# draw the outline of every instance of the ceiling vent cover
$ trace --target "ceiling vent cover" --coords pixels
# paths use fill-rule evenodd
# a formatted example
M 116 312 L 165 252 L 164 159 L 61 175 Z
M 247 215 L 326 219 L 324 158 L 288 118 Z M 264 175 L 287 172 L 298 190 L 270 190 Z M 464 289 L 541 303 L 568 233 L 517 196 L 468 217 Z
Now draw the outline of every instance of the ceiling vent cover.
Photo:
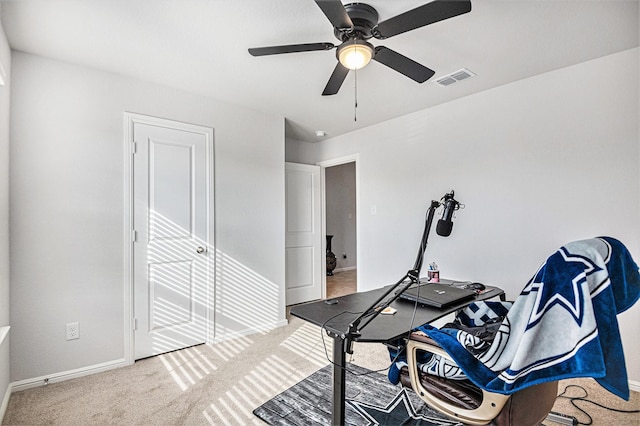
M 475 76 L 476 74 L 464 68 L 444 76 L 437 79 L 435 82 L 443 86 L 448 86 L 458 82 Z

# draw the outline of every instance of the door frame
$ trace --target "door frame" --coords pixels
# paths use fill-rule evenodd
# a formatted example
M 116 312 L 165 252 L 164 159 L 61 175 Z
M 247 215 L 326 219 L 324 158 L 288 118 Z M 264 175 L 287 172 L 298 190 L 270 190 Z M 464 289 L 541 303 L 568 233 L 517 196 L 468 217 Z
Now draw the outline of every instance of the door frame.
M 359 167 L 359 153 L 349 155 L 319 162 L 315 165 L 320 166 L 321 188 L 321 205 L 322 217 L 321 221 L 322 231 L 322 235 L 326 235 L 326 177 L 325 172 L 326 168 L 340 165 L 348 163 L 354 163 L 355 168 L 356 200 L 356 266 L 357 269 L 360 263 L 359 259 L 360 253 L 360 216 L 361 212 L 360 205 L 360 190 Z M 326 299 L 326 272 L 322 279 L 322 297 Z M 322 246 L 321 255 L 326 257 L 326 237 L 322 241 Z M 360 282 L 357 278 L 356 283 L 356 291 L 360 290 Z
M 209 245 L 209 269 L 214 271 L 217 257 L 215 240 L 214 177 L 214 132 L 213 128 L 125 111 L 123 115 L 124 129 L 124 217 L 124 294 L 124 355 L 125 363 L 131 366 L 135 361 L 135 312 L 133 292 L 134 272 L 133 244 L 135 235 L 133 227 L 134 188 L 133 175 L 133 158 L 135 154 L 134 127 L 136 123 L 171 128 L 205 135 L 207 145 L 206 149 L 207 161 L 206 173 L 208 177 L 207 188 L 207 202 L 209 214 L 207 218 L 208 239 Z M 206 307 L 206 343 L 214 342 L 214 328 L 211 322 L 215 316 L 215 273 L 211 273 L 207 284 Z

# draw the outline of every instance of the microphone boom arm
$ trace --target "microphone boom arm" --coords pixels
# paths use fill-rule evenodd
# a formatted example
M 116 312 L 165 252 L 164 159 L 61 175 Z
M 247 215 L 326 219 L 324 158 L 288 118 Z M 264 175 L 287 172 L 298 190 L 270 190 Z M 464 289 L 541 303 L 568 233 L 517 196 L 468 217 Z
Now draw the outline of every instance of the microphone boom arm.
M 432 199 L 428 212 L 422 237 L 421 242 L 413 269 L 418 276 L 422 267 L 428 241 L 428 238 L 432 224 L 435 211 L 441 204 L 441 203 Z
M 397 283 L 393 285 L 368 308 L 349 325 L 345 338 L 345 348 L 348 353 L 353 353 L 352 346 L 352 342 L 360 335 L 362 330 L 386 308 L 392 303 L 405 291 L 412 285 L 419 282 L 419 276 L 422 266 L 435 211 L 441 204 L 439 201 L 432 200 L 426 218 L 420 246 L 413 269 L 409 270 Z M 392 297 L 385 301 L 394 291 Z

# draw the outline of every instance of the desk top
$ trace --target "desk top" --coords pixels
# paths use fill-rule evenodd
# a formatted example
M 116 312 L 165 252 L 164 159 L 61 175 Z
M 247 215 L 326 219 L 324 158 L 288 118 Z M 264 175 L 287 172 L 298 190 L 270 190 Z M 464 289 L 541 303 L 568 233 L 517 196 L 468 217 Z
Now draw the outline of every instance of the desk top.
M 483 292 L 473 298 L 442 308 L 436 308 L 418 305 L 413 302 L 400 299 L 390 305 L 398 311 L 392 315 L 379 315 L 374 319 L 361 331 L 361 335 L 355 340 L 363 342 L 388 342 L 406 335 L 408 331 L 423 324 L 432 322 L 462 308 L 475 301 L 490 299 L 504 294 L 503 290 L 496 287 L 487 286 Z M 357 293 L 337 298 L 338 303 L 332 305 L 326 304 L 324 300 L 293 306 L 290 311 L 292 315 L 324 328 L 329 332 L 336 335 L 340 335 L 347 332 L 349 324 L 354 320 L 383 294 L 390 286 L 365 292 Z

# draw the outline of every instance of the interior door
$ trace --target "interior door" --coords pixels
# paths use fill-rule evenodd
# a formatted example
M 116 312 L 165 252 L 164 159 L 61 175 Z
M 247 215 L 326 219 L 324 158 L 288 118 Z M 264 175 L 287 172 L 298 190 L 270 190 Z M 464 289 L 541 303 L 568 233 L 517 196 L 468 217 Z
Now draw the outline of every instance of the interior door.
M 321 198 L 320 167 L 310 165 L 291 163 L 286 163 L 286 180 L 285 184 L 286 198 L 286 277 L 286 304 L 290 305 L 322 298 L 322 291 L 325 257 L 322 250 L 321 213 Z
M 206 342 L 209 299 L 209 265 L 212 256 L 209 252 L 209 173 L 209 152 L 212 139 L 212 128 L 203 133 L 200 127 L 193 129 L 181 123 L 155 120 L 151 123 L 135 122 L 133 132 L 135 144 L 133 162 L 133 217 L 135 241 L 133 245 L 135 340 L 135 360 Z

